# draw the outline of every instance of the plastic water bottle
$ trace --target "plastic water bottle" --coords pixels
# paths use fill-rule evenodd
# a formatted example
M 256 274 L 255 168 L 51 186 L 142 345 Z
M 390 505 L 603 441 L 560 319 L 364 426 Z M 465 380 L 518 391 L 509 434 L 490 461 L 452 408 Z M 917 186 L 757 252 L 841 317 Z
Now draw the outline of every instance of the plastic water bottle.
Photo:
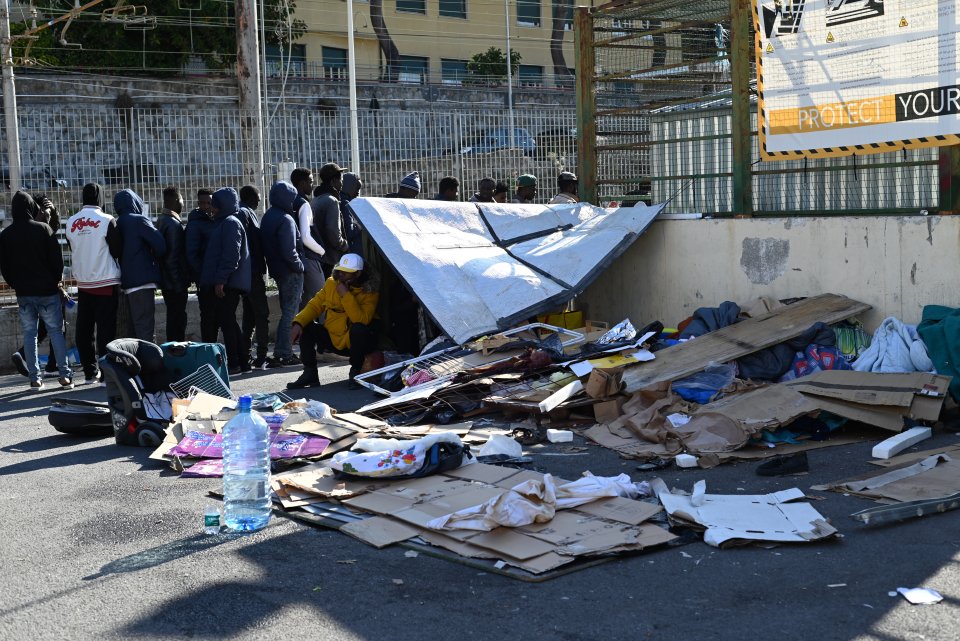
M 215 535 L 220 533 L 221 526 L 220 523 L 220 512 L 218 507 L 212 504 L 206 506 L 204 514 L 204 532 L 208 535 Z
M 251 412 L 252 401 L 250 396 L 240 396 L 238 403 L 239 413 L 225 425 L 223 437 L 224 491 L 224 520 L 227 527 L 234 531 L 251 531 L 260 529 L 266 526 L 271 516 L 269 444 L 267 422 L 257 414 Z

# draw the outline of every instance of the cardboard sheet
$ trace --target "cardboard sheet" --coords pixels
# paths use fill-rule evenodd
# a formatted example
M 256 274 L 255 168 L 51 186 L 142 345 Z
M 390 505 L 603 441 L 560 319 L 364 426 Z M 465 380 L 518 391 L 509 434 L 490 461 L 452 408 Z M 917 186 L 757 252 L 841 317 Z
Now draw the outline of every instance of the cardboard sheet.
M 445 332 L 461 345 L 476 337 L 509 328 L 524 319 L 560 305 L 582 291 L 651 224 L 663 206 L 642 206 L 609 210 L 582 204 L 570 208 L 569 222 L 558 226 L 557 208 L 546 206 L 497 205 L 489 207 L 476 204 L 377 198 L 358 198 L 349 205 L 388 261 Z
M 710 545 L 718 547 L 755 541 L 786 542 L 800 543 L 823 539 L 834 535 L 838 532 L 808 503 L 795 502 L 804 496 L 802 491 L 796 488 L 765 495 L 716 495 L 706 494 L 704 481 L 697 481 L 692 495 L 672 494 L 661 479 L 654 479 L 651 484 L 657 496 L 670 516 L 677 520 L 704 528 L 704 541 Z
M 382 548 L 415 537 L 420 533 L 418 529 L 392 519 L 379 516 L 372 517 L 344 524 L 339 530 L 377 548 Z
M 945 454 L 935 454 L 912 464 L 889 470 L 884 470 L 843 481 L 834 482 L 821 487 L 836 491 L 852 493 L 867 498 L 872 498 L 882 502 L 907 502 L 942 498 L 960 493 L 960 461 Z

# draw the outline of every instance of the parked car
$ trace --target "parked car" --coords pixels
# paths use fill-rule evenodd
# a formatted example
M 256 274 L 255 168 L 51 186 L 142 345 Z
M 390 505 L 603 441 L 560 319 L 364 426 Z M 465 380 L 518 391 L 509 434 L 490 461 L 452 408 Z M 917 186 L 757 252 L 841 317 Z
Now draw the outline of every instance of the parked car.
M 511 148 L 510 131 L 509 127 L 502 127 L 477 132 L 471 137 L 464 140 L 461 146 L 461 154 L 478 154 L 513 148 L 520 148 L 525 156 L 532 156 L 536 153 L 537 145 L 536 140 L 527 129 L 514 127 L 513 144 Z

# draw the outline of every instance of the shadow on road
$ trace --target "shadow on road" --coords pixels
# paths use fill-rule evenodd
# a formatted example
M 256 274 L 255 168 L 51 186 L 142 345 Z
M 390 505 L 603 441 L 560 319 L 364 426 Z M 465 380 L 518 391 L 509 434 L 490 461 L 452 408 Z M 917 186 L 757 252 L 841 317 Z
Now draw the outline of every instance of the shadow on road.
M 46 469 L 68 467 L 78 465 L 93 465 L 107 461 L 126 458 L 129 452 L 118 448 L 111 439 L 107 444 L 99 447 L 68 451 L 50 456 L 28 460 L 0 467 L 0 476 L 14 475 Z M 38 438 L 39 443 L 34 450 L 20 449 L 21 452 L 42 451 L 53 448 L 44 446 L 53 439 L 59 439 L 61 447 L 69 445 L 69 440 L 56 436 Z M 17 452 L 10 447 L 30 447 L 31 440 L 17 445 L 3 448 L 4 451 Z

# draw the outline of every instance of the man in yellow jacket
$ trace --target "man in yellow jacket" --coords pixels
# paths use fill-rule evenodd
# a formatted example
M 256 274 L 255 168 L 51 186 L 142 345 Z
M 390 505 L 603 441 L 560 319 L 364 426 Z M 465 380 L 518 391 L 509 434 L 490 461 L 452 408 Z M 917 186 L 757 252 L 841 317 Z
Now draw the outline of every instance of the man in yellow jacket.
M 375 317 L 379 294 L 364 271 L 364 262 L 361 256 L 354 254 L 345 254 L 333 268 L 331 276 L 294 319 L 291 330 L 292 343 L 300 342 L 301 358 L 304 370 L 298 379 L 287 384 L 287 389 L 299 389 L 318 385 L 317 352 L 330 352 L 350 357 L 350 381 L 360 372 L 365 357 L 376 350 L 377 342 Z M 323 316 L 322 323 L 313 322 Z

